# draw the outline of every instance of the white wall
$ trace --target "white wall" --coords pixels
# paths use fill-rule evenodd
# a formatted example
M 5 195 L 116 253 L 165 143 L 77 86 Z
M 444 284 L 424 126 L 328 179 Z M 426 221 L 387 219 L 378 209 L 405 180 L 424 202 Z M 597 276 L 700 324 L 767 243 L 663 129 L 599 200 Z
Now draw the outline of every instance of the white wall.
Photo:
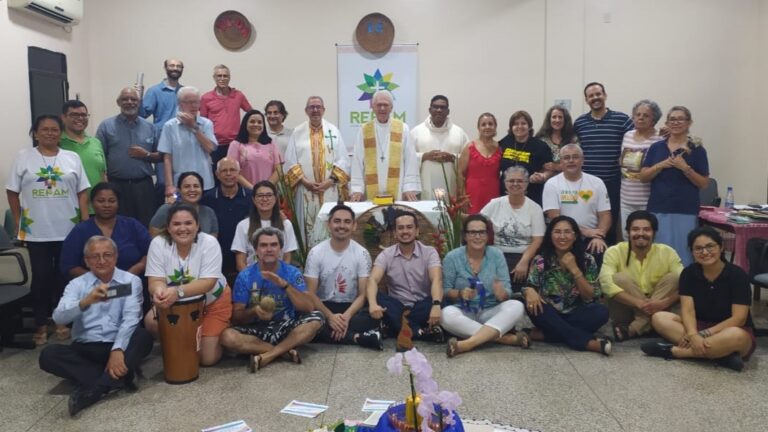
M 186 63 L 182 83 L 207 90 L 213 87 L 211 66 L 222 62 L 232 68 L 232 85 L 244 91 L 259 108 L 269 99 L 283 99 L 290 113 L 287 123 L 292 126 L 304 120 L 303 107 L 308 94 L 324 96 L 330 121 L 337 121 L 335 43 L 351 44 L 357 22 L 367 13 L 378 11 L 390 17 L 396 26 L 395 43 L 419 43 L 421 117 L 425 116 L 429 97 L 440 92 L 451 98 L 452 118 L 474 136 L 476 118 L 483 110 L 496 113 L 503 133 L 510 113 L 521 108 L 530 111 L 537 126 L 554 99 L 571 99 L 574 116 L 586 111 L 581 89 L 586 82 L 596 80 L 605 83 L 610 108 L 627 112 L 641 98 L 653 98 L 665 109 L 678 103 L 690 107 L 694 118 L 692 132 L 705 140 L 712 172 L 722 186 L 734 185 L 738 202 L 765 201 L 768 149 L 760 118 L 760 101 L 768 98 L 768 86 L 761 79 L 768 71 L 768 56 L 763 52 L 768 40 L 768 0 L 477 0 L 393 0 L 383 3 L 365 0 L 213 1 L 87 0 L 84 22 L 70 34 L 28 19 L 9 19 L 0 0 L 0 55 L 18 65 L 0 85 L 6 97 L 19 101 L 17 111 L 2 120 L 3 130 L 13 138 L 7 147 L 18 148 L 29 144 L 25 136 L 29 117 L 25 46 L 29 43 L 67 53 L 73 92 L 78 90 L 92 111 L 92 132 L 99 120 L 116 112 L 115 97 L 120 87 L 132 84 L 138 71 L 145 72 L 145 86 L 160 82 L 164 57 L 179 57 Z M 248 17 L 257 31 L 255 42 L 241 53 L 220 48 L 212 32 L 214 18 L 226 9 L 236 9 Z M 5 178 L 11 162 L 9 157 L 0 166 L 0 178 Z

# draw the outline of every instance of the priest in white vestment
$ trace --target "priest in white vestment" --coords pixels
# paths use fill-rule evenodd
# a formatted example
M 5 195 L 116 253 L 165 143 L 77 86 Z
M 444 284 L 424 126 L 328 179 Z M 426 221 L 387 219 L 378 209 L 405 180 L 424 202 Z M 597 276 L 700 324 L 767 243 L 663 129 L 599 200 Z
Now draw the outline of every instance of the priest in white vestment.
M 409 128 L 404 122 L 390 117 L 393 110 L 393 98 L 389 91 L 379 90 L 373 96 L 371 105 L 375 113 L 375 119 L 361 126 L 354 148 L 351 177 L 351 201 L 373 200 L 376 195 L 392 195 L 397 200 L 416 201 L 421 190 L 421 184 L 416 153 L 409 139 Z
M 436 95 L 431 99 L 429 110 L 430 116 L 422 123 L 413 128 L 410 134 L 410 140 L 415 149 L 420 167 L 422 189 L 421 200 L 434 199 L 434 190 L 438 188 L 448 191 L 452 194 L 456 194 L 457 190 L 456 169 L 455 163 L 461 152 L 469 141 L 469 137 L 462 128 L 452 123 L 448 116 L 450 112 L 448 98 L 442 95 Z
M 325 202 L 336 202 L 346 197 L 349 180 L 349 160 L 348 151 L 337 127 L 323 118 L 325 110 L 322 98 L 313 95 L 307 101 L 305 111 L 309 119 L 294 129 L 289 140 L 285 155 L 286 179 L 289 185 L 296 188 L 296 200 L 295 205 L 299 224 L 305 244 L 313 245 L 323 239 L 308 238 L 313 233 L 315 220 L 320 209 Z

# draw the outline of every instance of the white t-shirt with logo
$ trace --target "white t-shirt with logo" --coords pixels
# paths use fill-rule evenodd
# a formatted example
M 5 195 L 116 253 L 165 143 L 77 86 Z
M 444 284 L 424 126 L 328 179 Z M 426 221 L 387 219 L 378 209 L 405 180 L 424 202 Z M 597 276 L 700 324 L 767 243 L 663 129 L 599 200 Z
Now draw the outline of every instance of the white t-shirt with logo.
M 180 258 L 175 244 L 171 241 L 171 245 L 164 236 L 156 236 L 150 244 L 147 259 L 145 276 L 160 277 L 165 278 L 168 286 L 177 286 L 190 283 L 195 280 L 206 278 L 216 278 L 217 282 L 211 290 L 206 293 L 206 303 L 210 304 L 221 296 L 227 284 L 226 280 L 222 273 L 222 256 L 220 247 L 216 238 L 208 234 L 200 232 L 188 255 L 184 260 Z M 198 298 L 201 296 L 186 296 L 183 300 Z
M 358 277 L 369 277 L 372 261 L 368 251 L 358 243 L 352 240 L 347 248 L 341 252 L 335 251 L 330 244 L 330 239 L 326 239 L 311 249 L 306 260 L 304 276 L 318 280 L 317 296 L 323 301 L 331 301 L 337 303 L 352 303 L 357 296 L 359 289 L 365 289 L 365 287 L 358 287 Z
M 231 251 L 245 253 L 247 266 L 255 263 L 255 251 L 248 237 L 248 232 L 250 225 L 250 219 L 246 218 L 238 223 L 232 243 Z M 298 249 L 298 243 L 296 239 L 292 224 L 289 219 L 283 219 L 283 225 L 284 243 L 283 254 L 294 251 Z M 271 227 L 271 221 L 261 219 L 261 227 Z
M 37 148 L 28 148 L 19 152 L 15 160 L 7 181 L 6 189 L 20 194 L 21 210 L 18 235 L 18 239 L 36 242 L 63 241 L 72 229 L 80 220 L 78 193 L 90 187 L 80 157 L 74 152 L 60 149 L 56 156 L 43 156 Z
M 523 206 L 517 209 L 513 209 L 507 196 L 503 196 L 491 200 L 480 212 L 492 222 L 494 233 L 494 246 L 498 247 L 503 253 L 524 253 L 532 242 L 534 236 L 544 236 L 546 228 L 542 207 L 526 196 Z
M 559 209 L 561 215 L 572 217 L 580 226 L 593 229 L 598 227 L 598 212 L 611 210 L 607 189 L 602 180 L 595 176 L 583 172 L 580 180 L 570 181 L 565 178 L 564 173 L 560 173 L 550 179 L 545 183 L 542 202 L 544 211 Z

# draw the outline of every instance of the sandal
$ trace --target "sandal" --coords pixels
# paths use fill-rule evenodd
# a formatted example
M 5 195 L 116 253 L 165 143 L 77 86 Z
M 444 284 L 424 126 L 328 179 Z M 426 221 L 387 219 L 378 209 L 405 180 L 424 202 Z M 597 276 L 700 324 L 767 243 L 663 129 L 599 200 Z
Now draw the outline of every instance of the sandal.
M 519 346 L 523 349 L 530 349 L 532 342 L 530 337 L 526 332 L 522 331 L 517 333 L 518 345 Z
M 39 330 L 33 334 L 32 339 L 36 346 L 41 346 L 47 344 L 48 335 L 47 334 L 47 330 L 48 329 L 44 328 L 41 330 Z
M 458 342 L 457 338 L 453 337 L 447 340 L 446 354 L 448 358 L 452 358 L 456 356 L 458 353 Z
M 613 334 L 616 342 L 622 342 L 626 340 L 630 339 L 629 329 L 627 325 L 614 325 L 613 330 Z
M 301 364 L 302 360 L 300 355 L 298 351 L 294 349 L 292 349 L 287 352 L 288 357 L 288 361 L 289 360 L 295 364 Z
M 249 360 L 249 364 L 248 369 L 250 373 L 254 373 L 258 370 L 260 369 L 260 365 L 261 357 L 260 355 L 251 355 Z

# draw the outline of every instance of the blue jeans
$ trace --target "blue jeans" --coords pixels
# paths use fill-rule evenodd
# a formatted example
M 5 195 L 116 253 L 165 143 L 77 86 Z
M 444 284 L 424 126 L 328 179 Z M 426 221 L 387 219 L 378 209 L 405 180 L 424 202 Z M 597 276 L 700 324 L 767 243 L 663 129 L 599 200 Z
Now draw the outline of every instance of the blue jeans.
M 549 304 L 543 303 L 543 313 L 533 316 L 528 308 L 528 315 L 534 325 L 543 331 L 547 342 L 561 342 L 576 350 L 582 351 L 586 350 L 587 343 L 594 338 L 594 333 L 607 322 L 609 315 L 607 307 L 599 303 L 590 303 L 579 306 L 567 313 L 561 313 Z
M 377 293 L 377 302 L 381 307 L 385 308 L 383 319 L 384 322 L 390 330 L 390 336 L 397 336 L 401 328 L 401 319 L 405 306 L 398 300 L 386 294 L 381 293 Z M 409 324 L 413 332 L 414 336 L 418 335 L 420 329 L 429 327 L 427 323 L 432 306 L 432 298 L 429 296 L 415 303 L 410 308 L 410 313 L 407 318 Z

